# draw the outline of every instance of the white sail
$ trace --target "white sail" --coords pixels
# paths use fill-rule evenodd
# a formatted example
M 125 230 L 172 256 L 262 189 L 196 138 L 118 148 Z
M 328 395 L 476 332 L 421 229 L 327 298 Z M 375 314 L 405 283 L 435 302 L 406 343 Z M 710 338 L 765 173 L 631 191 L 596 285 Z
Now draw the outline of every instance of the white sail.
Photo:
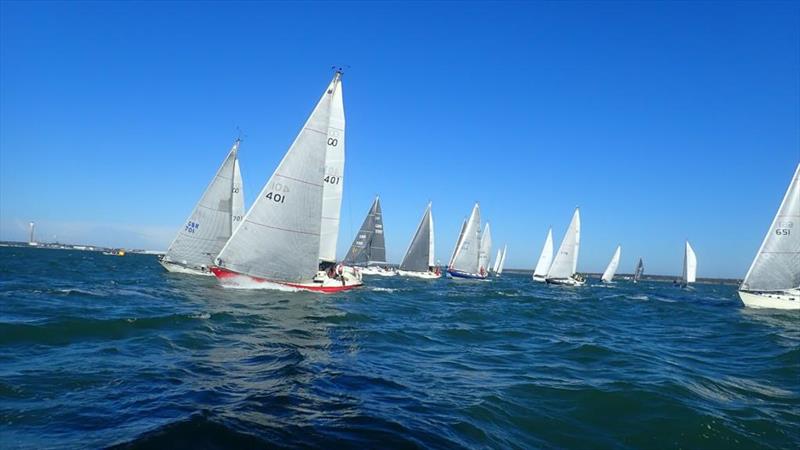
M 533 274 L 534 277 L 545 277 L 549 271 L 553 258 L 553 250 L 552 227 L 548 231 L 547 236 L 538 261 Z
M 432 261 L 433 257 L 432 253 L 433 249 L 432 245 L 433 233 L 432 223 L 431 204 L 429 203 L 406 253 L 399 267 L 403 271 L 427 272 L 433 264 Z
M 786 193 L 767 233 L 746 275 L 740 289 L 747 291 L 785 291 L 800 288 L 800 164 L 798 164 Z
M 321 227 L 319 257 L 321 261 L 330 262 L 336 262 L 336 251 L 339 231 L 341 207 L 344 177 L 345 155 L 345 120 L 343 100 L 343 91 L 341 83 L 336 76 L 327 89 L 327 93 L 331 95 L 330 101 L 329 120 L 327 131 L 325 166 L 323 180 L 322 222 Z
M 275 171 L 272 175 L 247 213 L 241 226 L 235 231 L 222 250 L 216 262 L 219 266 L 232 271 L 273 281 L 286 282 L 308 282 L 316 275 L 319 263 L 324 174 L 329 138 L 329 119 L 332 99 L 341 86 L 340 74 L 337 73 Z
M 602 281 L 607 282 L 611 282 L 618 268 L 620 260 L 621 250 L 621 246 L 618 245 L 612 258 L 604 272 L 601 278 Z
M 580 239 L 580 220 L 579 209 L 576 208 L 575 212 L 557 253 L 547 275 L 547 279 L 559 279 L 568 278 L 576 273 Z
M 480 214 L 479 205 L 476 203 L 468 220 L 467 220 L 455 251 L 450 268 L 465 273 L 477 274 L 479 270 L 480 236 Z
M 694 283 L 696 280 L 696 275 L 697 263 L 696 254 L 687 239 L 685 244 L 684 265 L 683 263 L 682 282 L 683 284 Z
M 497 273 L 500 266 L 500 262 L 502 255 L 502 249 L 498 249 L 493 266 L 492 267 L 492 272 L 493 272 Z
M 483 272 L 488 272 L 491 253 L 492 240 L 491 236 L 491 232 L 489 223 L 486 223 L 484 230 L 480 236 L 479 271 L 483 268 Z
M 434 224 L 432 212 L 432 206 L 430 202 L 428 207 L 430 212 L 429 215 L 430 240 L 429 245 L 429 254 L 428 252 L 429 258 L 428 263 L 429 267 L 435 267 L 435 244 L 434 246 L 435 239 Z
M 245 213 L 243 185 L 240 169 L 240 165 L 238 156 L 234 162 L 232 194 L 232 211 L 231 213 L 232 229 L 233 232 L 242 223 Z
M 467 223 L 467 219 L 462 220 L 462 226 L 460 227 L 460 231 L 452 254 L 447 267 L 452 267 L 453 263 L 459 247 L 463 238 Z
M 175 263 L 199 269 L 209 267 L 213 264 L 215 258 L 231 235 L 232 225 L 231 217 L 232 213 L 232 188 L 234 181 L 234 169 L 240 141 L 236 140 L 219 169 L 199 200 L 186 222 L 179 231 L 165 255 L 164 261 Z
M 499 265 L 495 272 L 498 275 L 502 274 L 504 268 L 507 252 L 507 245 L 504 245 Z

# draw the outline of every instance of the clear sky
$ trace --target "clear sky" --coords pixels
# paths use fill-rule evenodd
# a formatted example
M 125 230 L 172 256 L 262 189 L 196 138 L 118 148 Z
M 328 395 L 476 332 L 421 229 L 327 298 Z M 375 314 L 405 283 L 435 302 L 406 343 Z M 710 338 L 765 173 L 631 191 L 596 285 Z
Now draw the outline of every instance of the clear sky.
M 347 123 L 347 161 L 339 254 L 342 258 L 375 193 L 382 197 L 389 261 L 400 261 L 428 199 L 433 201 L 438 259 L 447 263 L 462 220 L 476 200 L 491 223 L 495 244 L 509 244 L 507 267 L 532 268 L 551 224 L 558 245 L 576 205 L 581 207 L 583 229 L 579 271 L 602 271 L 618 243 L 622 244 L 621 272 L 630 272 L 637 258 L 643 255 L 648 273 L 677 274 L 681 269 L 684 238 L 689 238 L 699 258 L 698 276 L 743 277 L 776 210 L 800 155 L 800 2 L 761 2 L 341 3 L 20 3 L 0 2 L 0 239 L 25 239 L 28 220 L 38 221 L 40 239 L 165 249 L 226 154 L 240 127 L 245 135 L 240 154 L 247 202 L 252 202 L 286 150 L 331 77 L 330 65 L 349 65 L 343 80 Z

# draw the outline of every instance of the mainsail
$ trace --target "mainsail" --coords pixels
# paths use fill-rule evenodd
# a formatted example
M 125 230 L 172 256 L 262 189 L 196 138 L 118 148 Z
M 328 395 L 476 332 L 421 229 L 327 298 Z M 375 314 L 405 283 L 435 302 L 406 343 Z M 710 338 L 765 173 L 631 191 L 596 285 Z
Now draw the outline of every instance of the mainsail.
M 534 277 L 538 276 L 545 277 L 549 271 L 553 258 L 553 250 L 552 227 L 548 231 L 547 236 L 538 261 L 533 274 Z
M 644 270 L 643 261 L 641 257 L 638 261 L 637 265 L 634 272 L 633 279 L 634 282 L 638 282 L 641 278 Z
M 455 252 L 453 258 L 450 268 L 461 272 L 473 274 L 479 273 L 480 233 L 480 214 L 479 205 L 476 203 L 468 220 L 467 221 Z
M 327 91 L 331 96 L 330 102 L 329 121 L 327 132 L 327 142 L 323 183 L 322 218 L 320 240 L 319 260 L 326 262 L 335 262 L 338 237 L 343 189 L 345 158 L 345 121 L 342 84 L 338 83 Z
M 343 262 L 351 265 L 366 266 L 372 264 L 386 264 L 384 234 L 381 209 L 379 197 L 376 197 L 355 238 Z
M 243 222 L 224 246 L 217 259 L 217 264 L 225 269 L 273 281 L 288 282 L 306 282 L 316 275 L 319 263 L 324 174 L 329 137 L 330 116 L 332 99 L 341 86 L 341 75 L 338 71 L 275 171 L 269 179 L 246 215 Z
M 491 236 L 491 232 L 489 223 L 486 223 L 484 230 L 481 234 L 480 239 L 479 266 L 479 270 L 483 269 L 484 272 L 488 272 L 489 268 L 490 255 L 492 242 Z
M 240 165 L 238 156 L 234 162 L 232 193 L 232 209 L 231 213 L 232 231 L 234 231 L 241 224 L 244 217 L 245 211 L 243 185 L 240 169 Z
M 502 252 L 502 255 L 499 263 L 499 267 L 494 271 L 498 275 L 502 274 L 506 258 L 507 252 L 507 245 L 504 245 Z
M 768 231 L 745 277 L 740 289 L 752 291 L 782 291 L 800 288 L 800 164 L 798 164 L 787 191 Z
M 500 266 L 501 259 L 502 255 L 502 249 L 498 249 L 496 257 L 491 271 L 497 273 Z
M 556 254 L 552 265 L 549 270 L 547 276 L 548 279 L 559 279 L 568 278 L 576 273 L 580 239 L 580 218 L 579 211 L 577 207 L 566 233 Z
M 429 203 L 408 249 L 400 265 L 400 269 L 407 271 L 426 272 L 434 265 L 433 228 L 433 221 L 432 217 L 431 204 Z
M 213 266 L 214 259 L 223 247 L 231 235 L 232 227 L 232 218 L 234 171 L 240 141 L 237 139 L 185 223 L 176 236 L 165 255 L 163 260 L 197 268 Z
M 693 249 L 687 240 L 685 244 L 685 250 L 683 267 L 682 278 L 682 284 L 694 283 L 696 281 L 696 277 L 697 261 L 695 253 Z
M 611 282 L 618 268 L 620 259 L 621 250 L 621 246 L 618 246 L 615 251 L 610 262 L 604 272 L 601 278 L 603 282 Z
M 455 258 L 464 236 L 465 231 L 467 223 L 467 219 L 463 219 L 457 241 L 447 267 L 452 267 Z

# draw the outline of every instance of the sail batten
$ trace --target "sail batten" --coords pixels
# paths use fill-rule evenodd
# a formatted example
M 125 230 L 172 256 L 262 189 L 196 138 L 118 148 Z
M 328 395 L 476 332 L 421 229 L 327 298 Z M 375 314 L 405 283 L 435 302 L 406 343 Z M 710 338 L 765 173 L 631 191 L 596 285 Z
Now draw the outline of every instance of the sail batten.
M 800 164 L 798 164 L 788 188 L 763 241 L 740 287 L 742 291 L 785 291 L 800 288 Z

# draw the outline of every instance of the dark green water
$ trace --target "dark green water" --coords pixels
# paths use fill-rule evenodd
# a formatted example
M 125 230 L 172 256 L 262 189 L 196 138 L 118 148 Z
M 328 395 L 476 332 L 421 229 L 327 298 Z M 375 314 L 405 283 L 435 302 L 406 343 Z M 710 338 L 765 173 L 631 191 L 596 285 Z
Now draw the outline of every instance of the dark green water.
M 732 286 L 699 285 L 688 291 L 659 283 L 571 288 L 534 284 L 525 277 L 512 275 L 487 283 L 372 278 L 361 291 L 332 295 L 222 289 L 211 279 L 166 274 L 151 256 L 110 257 L 88 252 L 2 248 L 0 260 L 0 448 L 88 448 L 118 445 L 153 448 L 256 448 L 260 447 L 377 448 L 701 448 L 744 449 L 800 447 L 800 314 L 743 309 Z

